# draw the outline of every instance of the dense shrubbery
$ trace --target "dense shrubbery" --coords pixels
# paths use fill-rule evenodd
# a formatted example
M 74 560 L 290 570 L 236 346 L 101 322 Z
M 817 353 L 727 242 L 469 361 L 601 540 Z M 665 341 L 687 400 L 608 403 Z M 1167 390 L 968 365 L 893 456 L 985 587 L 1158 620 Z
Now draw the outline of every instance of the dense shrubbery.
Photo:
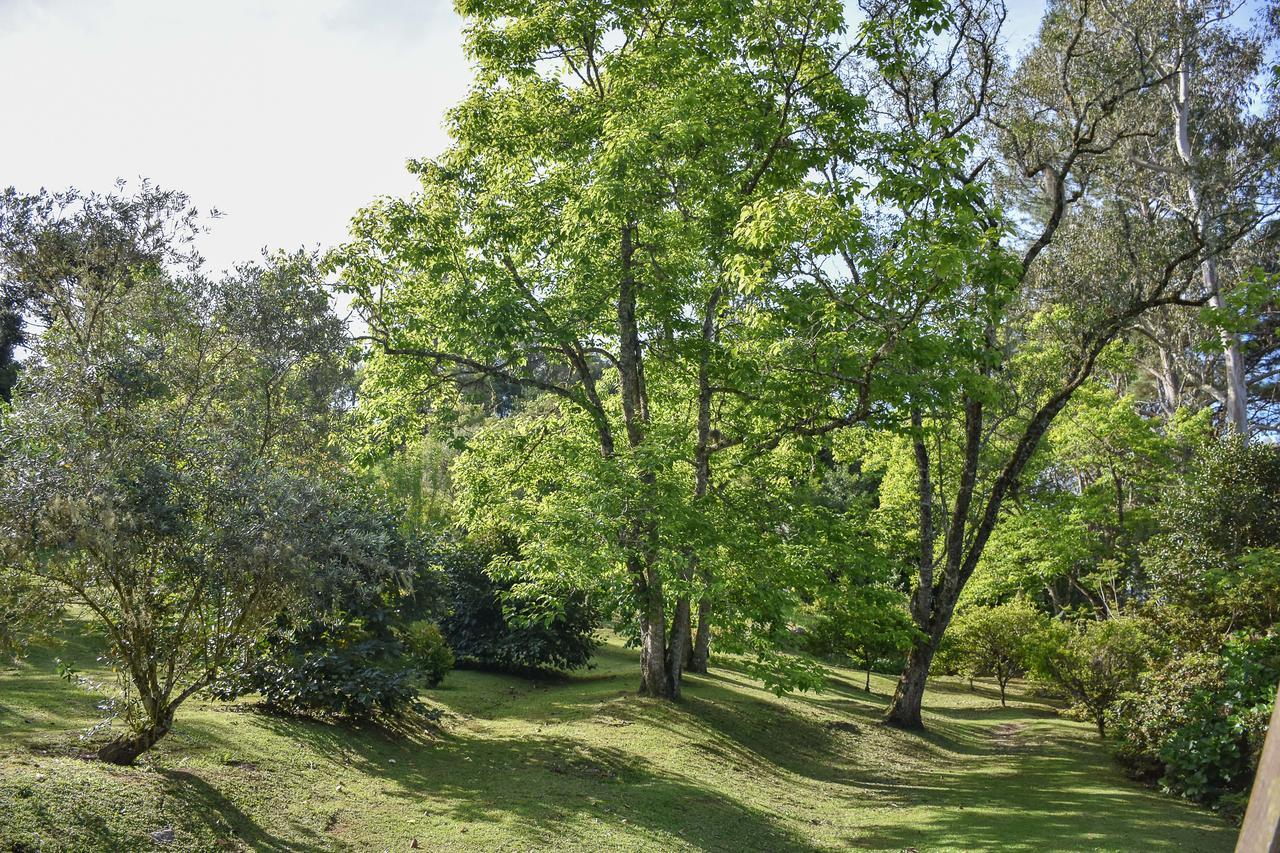
M 292 627 L 285 618 L 266 638 L 238 684 L 235 692 L 257 692 L 268 707 L 280 711 L 330 714 L 346 717 L 367 717 L 377 713 L 394 713 L 410 706 L 418 697 L 417 670 L 405 665 L 403 644 L 393 626 L 392 614 L 381 607 L 356 618 L 342 613 L 336 618 L 317 619 Z
M 460 665 L 514 672 L 545 669 L 570 670 L 587 666 L 597 644 L 594 634 L 600 620 L 583 592 L 531 595 L 514 581 L 497 579 L 487 570 L 494 557 L 510 555 L 512 549 L 497 543 L 442 542 L 436 557 L 445 582 L 448 611 L 439 624 Z
M 415 704 L 420 688 L 437 686 L 454 661 L 436 626 L 425 620 L 406 621 L 407 604 L 415 602 L 415 616 L 429 615 L 440 608 L 440 586 L 434 572 L 420 570 L 426 559 L 425 551 L 399 531 L 393 514 L 367 507 L 369 500 L 350 495 L 335 503 L 330 522 L 344 534 L 333 543 L 326 572 L 319 576 L 310 600 L 302 603 L 299 614 L 284 612 L 234 676 L 218 687 L 224 697 L 256 692 L 273 709 L 296 713 L 315 713 L 355 718 L 397 713 Z
M 1161 667 L 1143 675 L 1135 690 L 1125 695 L 1108 711 L 1119 757 L 1139 776 L 1157 781 L 1168 790 L 1234 812 L 1242 810 L 1260 754 L 1280 677 L 1280 636 L 1273 634 L 1261 637 L 1238 635 L 1227 643 L 1221 655 L 1198 654 L 1170 660 Z

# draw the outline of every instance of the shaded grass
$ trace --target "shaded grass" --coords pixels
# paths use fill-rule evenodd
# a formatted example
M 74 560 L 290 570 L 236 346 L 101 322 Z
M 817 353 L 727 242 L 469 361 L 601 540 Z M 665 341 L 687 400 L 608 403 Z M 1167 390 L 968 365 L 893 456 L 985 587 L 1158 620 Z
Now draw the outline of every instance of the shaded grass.
M 97 720 L 97 697 L 54 676 L 53 657 L 60 656 L 94 676 L 96 640 L 71 622 L 64 647 L 40 652 L 16 671 L 0 673 L 0 850 L 157 850 L 148 833 L 172 825 L 177 841 L 167 849 L 302 851 L 354 849 L 407 849 L 415 837 L 423 849 L 450 850 L 835 850 L 1228 850 L 1234 831 L 1215 816 L 1130 782 L 1115 767 L 1087 726 L 1064 719 L 1017 691 L 1006 710 L 986 691 L 942 678 L 926 699 L 927 734 L 913 734 L 880 725 L 892 680 L 873 675 L 873 695 L 861 691 L 861 674 L 838 669 L 824 694 L 776 698 L 731 665 L 689 680 L 684 701 L 675 706 L 635 696 L 636 655 L 612 642 L 602 648 L 594 669 L 579 676 L 536 681 L 480 672 L 456 672 L 427 697 L 438 717 L 407 718 L 391 730 L 261 715 L 243 705 L 198 702 L 180 712 L 176 732 L 137 768 L 114 768 L 79 759 L 78 733 Z

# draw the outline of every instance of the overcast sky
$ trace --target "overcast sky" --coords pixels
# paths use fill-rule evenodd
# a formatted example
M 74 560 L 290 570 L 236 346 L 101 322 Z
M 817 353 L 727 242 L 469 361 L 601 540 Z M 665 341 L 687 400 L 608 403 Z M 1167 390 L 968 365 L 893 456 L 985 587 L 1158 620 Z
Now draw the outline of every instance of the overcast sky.
M 462 96 L 470 74 L 461 50 L 461 22 L 445 0 L 0 0 L 0 69 L 5 127 L 0 132 L 0 186 L 107 189 L 116 177 L 134 180 L 143 175 L 162 186 L 185 190 L 200 208 L 218 207 L 224 213 L 201 247 L 215 269 L 256 257 L 262 247 L 328 246 L 342 240 L 353 212 L 378 194 L 407 194 L 413 185 L 403 166 L 407 158 L 436 155 L 447 143 L 442 127 L 444 111 Z M 1041 0 L 1013 0 L 1008 31 L 1015 46 L 1024 43 L 1039 19 Z

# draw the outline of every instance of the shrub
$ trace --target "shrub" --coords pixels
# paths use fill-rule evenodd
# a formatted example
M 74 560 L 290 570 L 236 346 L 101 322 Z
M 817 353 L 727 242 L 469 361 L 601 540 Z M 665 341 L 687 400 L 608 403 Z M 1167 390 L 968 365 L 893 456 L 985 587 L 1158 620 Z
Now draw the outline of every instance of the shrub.
M 456 660 L 439 627 L 435 624 L 426 620 L 417 620 L 406 625 L 401 632 L 401 639 L 404 644 L 408 660 L 420 674 L 426 687 L 436 687 L 453 667 Z
M 1023 598 L 1011 602 L 993 606 L 972 606 L 961 611 L 950 629 L 951 643 L 947 657 L 960 672 L 970 677 L 993 677 L 999 685 L 1001 704 L 1006 704 L 1006 688 L 1011 679 L 1025 675 L 1030 667 L 1034 651 L 1044 629 L 1045 617 Z
M 225 696 L 256 691 L 270 709 L 295 713 L 316 713 L 353 718 L 366 718 L 379 713 L 393 714 L 412 706 L 417 701 L 419 671 L 405 659 L 405 647 L 394 630 L 390 612 L 379 608 L 352 620 L 348 614 L 313 620 L 299 626 L 290 626 L 285 619 L 270 633 L 232 691 L 222 691 Z
M 452 665 L 452 656 L 435 627 L 428 622 L 406 624 L 405 607 L 412 602 L 421 615 L 440 608 L 440 587 L 433 571 L 419 571 L 411 586 L 412 572 L 426 562 L 426 552 L 400 531 L 395 516 L 356 488 L 347 493 L 336 495 L 327 515 L 329 528 L 335 535 L 313 579 L 310 597 L 294 611 L 281 613 L 272 629 L 234 675 L 219 686 L 219 694 L 227 697 L 258 692 L 267 706 L 280 711 L 362 718 L 380 714 L 395 714 L 416 704 L 419 687 L 437 685 Z
M 1229 640 L 1220 655 L 1201 654 L 1170 660 L 1165 666 L 1144 675 L 1135 690 L 1118 701 L 1109 716 L 1118 745 L 1118 757 L 1139 775 L 1157 779 L 1165 789 L 1234 813 L 1243 810 L 1276 698 L 1276 684 L 1280 679 L 1280 636 L 1272 634 L 1262 637 L 1238 635 Z
M 1196 457 L 1188 474 L 1163 501 L 1160 510 L 1161 533 L 1145 548 L 1143 567 L 1151 582 L 1153 597 L 1172 640 L 1180 649 L 1218 652 L 1224 636 L 1233 631 L 1266 632 L 1280 620 L 1280 447 L 1259 442 L 1249 444 L 1237 437 L 1206 445 Z
M 1147 665 L 1150 640 L 1140 621 L 1129 617 L 1117 617 L 1101 621 L 1091 621 L 1078 628 L 1060 622 L 1050 623 L 1032 658 L 1034 673 L 1071 700 L 1075 712 L 1095 723 L 1100 736 L 1105 736 L 1109 710 L 1122 694 L 1133 689 Z
M 811 627 L 804 635 L 804 649 L 810 654 L 822 658 L 851 660 L 865 670 L 864 690 L 871 692 L 870 675 L 873 669 L 888 671 L 901 668 L 913 638 L 915 630 L 906 611 L 891 601 L 876 601 L 874 606 L 844 606 L 851 598 L 837 598 L 836 602 L 822 602 L 823 607 Z
M 598 643 L 594 633 L 599 624 L 597 614 L 582 591 L 562 591 L 535 595 L 512 579 L 497 579 L 487 570 L 494 557 L 510 557 L 515 549 L 508 544 L 447 541 L 441 545 L 435 559 L 444 576 L 449 610 L 439 624 L 460 666 L 515 672 L 547 669 L 572 670 L 588 665 Z

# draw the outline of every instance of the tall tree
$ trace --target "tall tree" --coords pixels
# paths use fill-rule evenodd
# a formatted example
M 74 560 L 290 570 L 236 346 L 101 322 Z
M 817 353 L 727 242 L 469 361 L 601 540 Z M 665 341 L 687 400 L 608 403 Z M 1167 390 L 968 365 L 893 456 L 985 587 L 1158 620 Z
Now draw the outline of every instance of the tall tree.
M 1132 155 L 1136 144 L 1159 134 L 1149 121 L 1151 99 L 1160 98 L 1175 71 L 1153 61 L 1150 52 L 1137 49 L 1108 9 L 1080 0 L 1064 0 L 1050 5 L 1036 43 L 1004 86 L 994 87 L 979 113 L 990 132 L 989 160 L 992 184 L 1004 205 L 987 209 L 1016 233 L 1019 253 L 1011 299 L 985 301 L 999 310 L 974 311 L 987 322 L 983 355 L 967 367 L 946 361 L 947 376 L 960 376 L 958 392 L 949 399 L 923 396 L 910 408 L 917 469 L 919 555 L 911 611 L 923 638 L 913 647 L 889 712 L 889 721 L 907 727 L 921 727 L 921 703 L 929 665 L 960 597 L 1043 435 L 1092 373 L 1102 353 L 1147 312 L 1166 306 L 1206 304 L 1212 297 L 1204 278 L 1191 275 L 1253 234 L 1272 212 L 1265 204 L 1248 209 L 1229 227 L 1207 232 L 1197 217 L 1157 201 L 1164 170 L 1151 169 Z M 953 72 L 946 53 L 918 70 L 926 85 L 904 89 L 897 110 L 907 116 L 913 91 L 933 92 L 946 86 L 930 84 Z M 1255 156 L 1237 167 L 1254 183 L 1266 174 L 1267 160 Z M 941 455 L 930 449 L 937 437 L 954 449 Z M 991 290 L 992 283 L 973 281 L 975 297 Z M 952 469 L 938 469 L 948 458 L 956 461 Z
M 543 393 L 518 426 L 485 434 L 523 456 L 557 459 L 540 481 L 530 467 L 469 469 L 489 486 L 470 493 L 528 508 L 535 543 L 525 561 L 556 559 L 609 577 L 617 565 L 642 648 L 642 692 L 676 697 L 686 660 L 704 667 L 713 617 L 714 457 L 758 459 L 790 436 L 820 435 L 867 417 L 877 396 L 871 378 L 924 309 L 896 304 L 904 285 L 940 273 L 944 288 L 956 279 L 962 248 L 935 262 L 923 249 L 951 226 L 900 232 L 904 239 L 868 281 L 854 279 L 861 292 L 892 292 L 876 316 L 832 326 L 821 310 L 830 284 L 817 257 L 871 249 L 876 243 L 864 212 L 892 192 L 929 193 L 900 165 L 919 151 L 866 134 L 867 99 L 846 85 L 854 58 L 878 59 L 884 39 L 866 30 L 845 44 L 843 11 L 838 3 L 609 3 L 583 11 L 548 4 L 463 3 L 477 79 L 469 97 L 451 114 L 454 147 L 438 159 L 413 165 L 423 188 L 412 200 L 379 202 L 357 217 L 351 243 L 335 255 L 378 349 L 375 365 L 398 359 L 403 380 L 454 389 L 496 379 Z M 921 30 L 920 17 L 937 4 L 907 6 L 880 24 Z M 833 149 L 843 153 L 841 181 L 828 180 Z M 803 237 L 820 243 L 818 254 L 793 251 Z M 857 169 L 882 171 L 889 180 L 873 185 Z M 864 140 L 875 153 L 853 158 Z

